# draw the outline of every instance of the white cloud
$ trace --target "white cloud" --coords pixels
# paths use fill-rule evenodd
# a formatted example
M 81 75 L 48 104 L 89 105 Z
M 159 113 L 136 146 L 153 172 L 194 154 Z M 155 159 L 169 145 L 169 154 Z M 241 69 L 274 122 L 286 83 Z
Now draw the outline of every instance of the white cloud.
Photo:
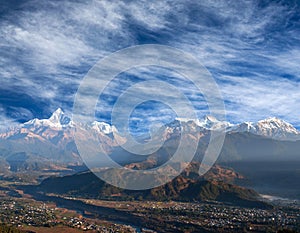
M 8 128 L 17 126 L 18 125 L 20 124 L 14 119 L 7 116 L 6 115 L 4 108 L 3 109 L 0 105 L 0 133 L 3 132 L 5 132 Z
M 166 27 L 168 22 L 168 20 L 166 17 L 169 12 L 172 11 L 172 3 L 167 1 L 151 1 L 144 0 L 140 1 L 132 1 L 132 2 L 128 4 L 127 9 L 130 13 L 130 16 L 134 18 L 137 22 L 141 23 L 145 26 L 150 29 L 162 29 Z
M 299 124 L 300 122 L 300 91 L 299 93 L 300 83 L 294 81 L 284 80 L 277 76 L 277 79 L 271 80 L 264 77 L 257 78 L 257 77 L 242 78 L 240 77 L 225 76 L 221 78 L 228 83 L 222 84 L 221 89 L 226 100 L 231 102 L 227 110 L 228 114 L 236 121 L 248 121 L 250 120 L 255 121 L 272 116 L 283 118 L 288 121 Z M 264 82 L 260 81 L 264 78 Z
M 49 108 L 53 109 L 61 105 L 62 100 L 72 103 L 77 88 L 86 71 L 100 58 L 115 50 L 143 42 L 139 37 L 155 37 L 156 41 L 180 48 L 192 54 L 210 70 L 218 82 L 226 100 L 228 113 L 235 120 L 254 120 L 272 115 L 279 115 L 294 123 L 299 122 L 299 107 L 298 82 L 299 78 L 300 50 L 292 41 L 296 40 L 297 30 L 289 29 L 283 34 L 281 30 L 297 12 L 292 8 L 279 3 L 270 3 L 265 7 L 261 7 L 257 1 L 139 1 L 117 2 L 92 0 L 87 2 L 71 1 L 34 1 L 24 4 L 21 13 L 12 12 L 0 22 L 0 49 L 4 52 L 0 54 L 0 71 L 2 88 L 12 89 L 16 86 L 23 87 L 24 92 L 35 98 L 49 98 Z M 188 95 L 199 109 L 199 114 L 203 113 L 201 109 L 205 104 L 197 91 L 187 82 L 180 79 L 174 82 L 182 92 Z M 131 81 L 124 81 L 112 83 L 108 91 L 112 98 L 121 91 L 120 85 L 130 85 Z M 293 81 L 281 78 L 277 72 L 285 72 L 295 77 Z M 102 106 L 105 112 L 111 106 L 105 101 Z M 283 48 L 279 45 L 287 40 L 288 46 Z M 144 72 L 145 79 L 152 75 Z M 72 91 L 66 91 L 67 86 L 71 86 Z
M 300 79 L 300 48 L 293 48 L 289 50 L 279 54 L 274 55 L 270 57 L 275 64 L 275 65 L 279 67 L 283 73 L 294 75 L 299 81 Z

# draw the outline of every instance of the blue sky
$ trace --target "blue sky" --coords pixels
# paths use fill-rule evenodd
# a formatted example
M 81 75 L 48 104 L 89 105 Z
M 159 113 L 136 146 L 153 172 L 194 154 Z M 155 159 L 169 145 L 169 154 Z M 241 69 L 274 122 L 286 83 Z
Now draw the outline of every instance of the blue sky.
M 71 114 L 74 98 L 81 81 L 90 68 L 100 59 L 110 53 L 129 46 L 151 43 L 172 46 L 192 54 L 210 71 L 218 84 L 225 101 L 227 117 L 230 122 L 255 121 L 272 116 L 280 117 L 300 128 L 300 1 L 257 1 L 253 0 L 229 1 L 192 1 L 184 0 L 162 1 L 130 0 L 126 1 L 32 0 L 2 0 L 0 7 L 0 120 L 2 127 L 25 121 L 35 117 L 46 118 L 58 107 L 62 107 L 67 113 Z M 119 75 L 107 90 L 98 105 L 99 120 L 108 120 L 112 105 L 119 94 L 135 80 L 154 76 L 179 86 L 197 108 L 199 117 L 207 113 L 205 103 L 201 95 L 183 78 L 171 72 L 156 68 L 129 71 L 126 75 Z M 137 108 L 133 115 L 134 124 L 138 127 L 144 127 L 150 121 L 166 121 L 174 117 L 174 113 L 164 105 L 157 103 L 146 103 Z

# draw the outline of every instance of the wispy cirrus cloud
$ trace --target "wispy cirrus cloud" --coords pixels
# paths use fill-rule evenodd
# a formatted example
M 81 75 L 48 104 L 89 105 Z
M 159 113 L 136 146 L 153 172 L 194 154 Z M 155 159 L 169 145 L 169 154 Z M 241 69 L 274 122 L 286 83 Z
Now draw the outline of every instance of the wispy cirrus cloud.
M 251 77 L 243 78 L 231 76 L 223 76 L 226 83 L 223 84 L 222 89 L 224 97 L 229 102 L 227 110 L 235 121 L 238 122 L 241 120 L 246 121 L 250 120 L 255 121 L 266 118 L 270 116 L 275 116 L 286 119 L 288 121 L 299 124 L 299 118 L 300 112 L 296 106 L 299 106 L 300 100 L 300 92 L 299 94 L 300 83 L 290 80 L 283 79 L 279 80 L 272 80 L 265 77 Z M 261 78 L 265 78 L 265 82 L 261 82 Z
M 173 46 L 188 52 L 198 58 L 209 70 L 217 81 L 224 96 L 228 118 L 237 121 L 247 120 L 252 121 L 268 116 L 279 116 L 300 126 L 297 88 L 299 87 L 299 30 L 299 5 L 297 1 L 179 1 L 121 1 L 117 2 L 103 1 L 43 1 L 32 0 L 21 3 L 16 8 L 9 4 L 4 4 L 5 11 L 0 11 L 0 72 L 2 97 L 3 116 L 16 120 L 22 119 L 11 114 L 14 108 L 21 107 L 28 110 L 26 114 L 28 119 L 32 116 L 48 116 L 56 107 L 61 107 L 70 112 L 75 94 L 83 77 L 96 61 L 109 53 L 128 46 L 146 43 L 155 43 Z M 175 85 L 190 98 L 201 114 L 205 105 L 202 95 L 183 79 L 173 80 L 171 75 L 152 70 L 152 76 L 162 77 Z M 123 78 L 112 84 L 106 93 L 106 98 L 101 104 L 104 118 L 108 116 L 114 100 L 132 81 Z M 30 96 L 33 107 L 15 103 L 22 94 Z M 149 112 L 145 109 L 136 114 L 141 118 L 149 116 Z M 134 75 L 146 78 L 144 70 Z M 36 98 L 42 100 L 35 103 Z M 160 107 L 157 112 L 164 111 Z

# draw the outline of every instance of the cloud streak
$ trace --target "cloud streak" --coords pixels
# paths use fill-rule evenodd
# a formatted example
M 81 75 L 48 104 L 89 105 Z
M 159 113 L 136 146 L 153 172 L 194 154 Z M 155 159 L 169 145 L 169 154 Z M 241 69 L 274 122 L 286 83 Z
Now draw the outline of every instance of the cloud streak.
M 46 117 L 59 106 L 71 112 L 74 97 L 79 85 L 85 74 L 98 60 L 110 53 L 131 45 L 154 43 L 169 45 L 189 52 L 207 67 L 219 85 L 224 97 L 228 118 L 233 121 L 238 122 L 246 120 L 255 121 L 268 116 L 278 116 L 300 127 L 299 112 L 299 91 L 300 75 L 299 71 L 300 57 L 299 25 L 300 7 L 296 1 L 179 1 L 120 1 L 116 2 L 104 1 L 43 1 L 31 0 L 20 4 L 17 10 L 10 5 L 5 6 L 6 12 L 0 12 L 0 72 L 2 96 L 10 92 L 1 101 L 2 108 L 1 119 L 21 121 L 27 118 L 15 113 L 21 111 L 29 118 L 36 115 Z M 125 89 L 139 79 L 147 79 L 152 76 L 165 80 L 179 88 L 194 104 L 198 110 L 199 117 L 207 113 L 203 96 L 190 83 L 170 72 L 165 73 L 160 69 L 141 69 L 137 71 L 132 71 L 113 82 L 107 89 L 98 109 L 102 114 L 100 118 L 107 121 L 114 101 Z M 31 97 L 32 107 L 18 104 L 20 93 Z M 144 120 L 149 114 L 149 109 L 137 110 L 136 116 Z M 156 107 L 157 119 L 161 119 L 162 106 Z M 44 100 L 39 102 L 32 101 L 39 99 Z M 148 121 L 154 121 L 153 115 Z M 169 119 L 168 113 L 165 119 Z

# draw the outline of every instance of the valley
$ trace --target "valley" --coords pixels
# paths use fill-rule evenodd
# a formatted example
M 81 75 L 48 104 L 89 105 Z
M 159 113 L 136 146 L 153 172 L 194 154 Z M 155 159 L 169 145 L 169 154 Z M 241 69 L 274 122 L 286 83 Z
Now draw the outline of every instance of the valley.
M 1 221 L 8 222 L 24 232 L 28 230 L 38 233 L 53 232 L 58 229 L 68 232 L 80 232 L 84 231 L 93 232 L 256 232 L 260 231 L 267 232 L 276 232 L 281 229 L 298 229 L 300 225 L 299 205 L 281 206 L 275 206 L 271 208 L 250 208 L 231 205 L 216 201 L 199 202 L 161 201 L 119 200 L 113 196 L 110 200 L 83 198 L 67 195 L 59 195 L 48 193 L 35 193 L 32 189 L 26 190 L 26 187 L 23 193 L 19 188 L 14 191 L 20 194 L 18 197 L 12 197 L 5 191 L 1 191 L 0 214 Z M 9 189 L 15 190 L 13 185 L 8 185 Z
M 48 119 L 35 119 L 0 135 L 0 158 L 2 162 L 0 168 L 1 221 L 12 225 L 25 232 L 52 232 L 58 229 L 68 232 L 84 231 L 97 232 L 273 232 L 286 229 L 298 230 L 300 221 L 299 210 L 299 150 L 300 146 L 299 133 L 289 124 L 273 117 L 256 123 L 245 123 L 234 125 L 227 122 L 221 122 L 212 117 L 207 117 L 202 120 L 178 119 L 161 129 L 161 139 L 166 141 L 159 150 L 147 156 L 138 156 L 126 151 L 117 143 L 116 136 L 117 129 L 103 122 L 94 122 L 90 125 L 83 126 L 74 122 L 59 109 Z M 110 154 L 111 158 L 128 169 L 138 170 L 155 168 L 165 163 L 172 155 L 177 148 L 180 138 L 181 126 L 189 131 L 185 136 L 189 143 L 183 150 L 188 150 L 190 145 L 200 140 L 193 161 L 189 164 L 182 162 L 175 163 L 166 168 L 187 166 L 179 176 L 164 185 L 146 190 L 126 190 L 107 184 L 94 174 L 109 177 L 114 180 L 123 180 L 130 179 L 124 171 L 115 173 L 104 164 L 92 173 L 81 159 L 73 137 L 73 130 L 80 132 L 80 140 L 86 142 L 85 147 L 92 154 L 98 151 L 97 145 L 100 141 L 102 150 Z M 226 133 L 224 144 L 216 164 L 203 176 L 199 176 L 198 170 L 207 164 L 201 164 L 212 131 L 224 129 Z M 272 200 L 272 196 L 277 196 L 283 199 Z
M 187 178 L 190 176 L 194 177 L 194 171 L 198 164 L 192 164 L 192 166 L 173 182 L 167 185 L 152 190 L 138 191 L 122 190 L 115 187 L 111 187 L 98 179 L 93 173 L 83 171 L 72 174 L 47 178 L 43 180 L 40 184 L 36 182 L 32 183 L 16 179 L 2 180 L 1 187 L 0 219 L 25 232 L 29 231 L 39 233 L 53 232 L 57 229 L 75 233 L 84 231 L 93 232 L 262 232 L 276 232 L 281 229 L 297 230 L 300 226 L 300 202 L 281 203 L 264 200 L 260 202 L 258 194 L 254 191 L 223 183 L 227 182 L 244 181 L 244 176 L 224 167 L 216 166 L 203 178 Z M 197 184 L 198 189 L 185 192 L 187 185 Z M 193 193 L 192 197 L 184 193 Z M 217 179 L 219 183 L 213 187 Z M 197 179 L 201 183 L 194 183 Z M 231 187 L 227 191 L 225 187 Z

